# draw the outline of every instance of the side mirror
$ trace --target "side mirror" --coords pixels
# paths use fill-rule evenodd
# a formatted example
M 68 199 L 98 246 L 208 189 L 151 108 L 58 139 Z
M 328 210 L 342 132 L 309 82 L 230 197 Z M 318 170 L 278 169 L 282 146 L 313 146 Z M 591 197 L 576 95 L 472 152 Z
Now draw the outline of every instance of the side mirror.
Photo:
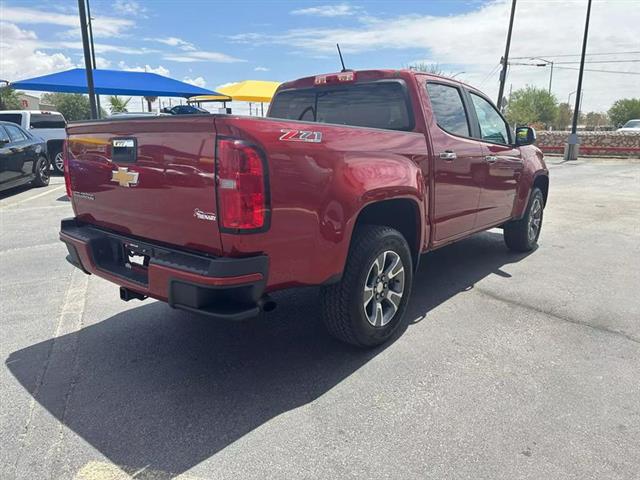
M 517 127 L 515 131 L 515 144 L 517 147 L 529 145 L 534 144 L 536 140 L 536 133 L 534 128 L 530 127 Z
M 11 140 L 6 139 L 0 139 L 0 146 L 3 146 L 11 142 L 9 141 Z

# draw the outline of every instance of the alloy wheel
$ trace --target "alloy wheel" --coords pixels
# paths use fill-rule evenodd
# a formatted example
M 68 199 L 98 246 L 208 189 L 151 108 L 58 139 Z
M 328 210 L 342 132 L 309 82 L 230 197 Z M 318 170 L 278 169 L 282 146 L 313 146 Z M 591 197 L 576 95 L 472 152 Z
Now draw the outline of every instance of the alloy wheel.
M 368 272 L 364 287 L 363 309 L 366 317 L 370 324 L 375 327 L 382 327 L 386 325 L 393 319 L 399 308 L 404 293 L 405 279 L 404 265 L 399 255 L 395 251 L 387 250 L 380 254 L 373 262 Z
M 542 203 L 539 197 L 535 198 L 532 204 L 530 213 L 529 218 L 528 233 L 530 241 L 535 241 L 539 234 L 541 226 L 542 220 L 542 214 L 543 212 Z
M 40 159 L 40 160 L 38 164 L 38 173 L 40 177 L 41 180 L 46 183 L 49 179 L 49 166 L 48 162 L 44 159 Z
M 56 168 L 59 172 L 63 172 L 64 170 L 64 159 L 63 154 L 62 152 L 58 152 L 55 156 L 54 160 L 54 164 Z

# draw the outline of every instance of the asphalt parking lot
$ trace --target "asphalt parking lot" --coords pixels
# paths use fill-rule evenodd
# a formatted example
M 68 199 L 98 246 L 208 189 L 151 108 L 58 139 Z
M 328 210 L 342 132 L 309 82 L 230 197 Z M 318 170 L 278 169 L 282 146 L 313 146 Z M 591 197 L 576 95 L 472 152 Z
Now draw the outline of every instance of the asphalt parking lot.
M 408 313 L 413 321 L 402 336 L 379 350 L 357 351 L 325 335 L 318 316 L 318 290 L 304 289 L 277 294 L 278 309 L 246 323 L 216 323 L 153 301 L 123 303 L 118 299 L 118 287 L 93 276 L 87 277 L 66 263 L 64 246 L 57 240 L 59 220 L 72 212 L 59 176 L 46 189 L 22 189 L 0 193 L 1 341 L 1 479 L 170 479 L 264 478 L 637 479 L 640 463 L 640 161 L 609 160 L 563 163 L 554 159 L 551 166 L 551 189 L 539 248 L 527 256 L 507 252 L 499 230 L 487 232 L 423 257 Z

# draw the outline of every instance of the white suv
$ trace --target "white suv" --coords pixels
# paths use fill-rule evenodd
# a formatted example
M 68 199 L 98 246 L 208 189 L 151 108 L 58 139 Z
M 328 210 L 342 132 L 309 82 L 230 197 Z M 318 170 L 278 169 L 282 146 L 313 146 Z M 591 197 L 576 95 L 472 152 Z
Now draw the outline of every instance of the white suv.
M 54 111 L 26 110 L 5 110 L 0 112 L 0 121 L 5 121 L 14 123 L 20 126 L 34 135 L 41 138 L 46 142 L 48 155 L 55 172 L 63 174 L 63 154 L 62 152 L 63 142 L 66 137 L 66 122 L 63 115 Z

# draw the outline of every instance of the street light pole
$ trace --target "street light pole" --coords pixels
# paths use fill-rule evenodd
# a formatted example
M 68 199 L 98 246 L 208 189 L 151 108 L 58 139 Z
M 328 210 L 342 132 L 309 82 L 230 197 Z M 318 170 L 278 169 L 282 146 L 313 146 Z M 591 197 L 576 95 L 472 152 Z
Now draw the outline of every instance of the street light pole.
M 511 11 L 506 44 L 504 56 L 503 56 L 501 61 L 502 65 L 502 68 L 500 76 L 500 82 L 497 103 L 498 110 L 502 110 L 503 97 L 506 80 L 506 77 L 508 65 L 508 59 L 510 47 L 516 4 L 516 0 L 512 0 Z
M 89 37 L 91 49 L 92 62 L 94 71 L 97 68 L 93 36 L 92 25 L 92 19 L 90 9 L 90 4 L 89 0 L 86 0 L 87 12 L 88 21 Z M 96 94 L 97 117 L 100 118 L 101 109 L 100 100 L 99 94 Z
M 78 0 L 78 4 L 83 47 L 88 92 L 92 119 L 97 119 L 97 106 L 96 102 L 93 78 L 93 72 L 92 68 L 87 27 L 87 20 L 85 6 L 85 0 Z
M 579 142 L 577 134 L 577 126 L 582 96 L 582 84 L 588 34 L 590 16 L 592 0 L 588 0 L 585 24 L 579 72 L 575 103 L 575 108 L 573 114 L 572 126 L 571 133 L 568 137 L 564 155 L 564 160 L 577 160 L 578 146 Z

